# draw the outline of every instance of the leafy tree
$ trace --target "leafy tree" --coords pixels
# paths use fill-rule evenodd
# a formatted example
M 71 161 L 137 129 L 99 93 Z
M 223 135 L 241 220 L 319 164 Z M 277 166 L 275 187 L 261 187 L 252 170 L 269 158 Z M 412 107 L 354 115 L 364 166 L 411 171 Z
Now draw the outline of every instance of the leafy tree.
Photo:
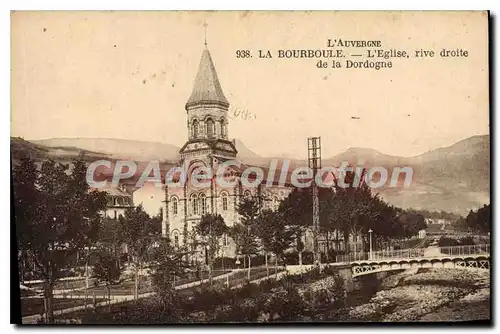
M 163 217 L 162 219 L 162 214 L 158 214 L 152 217 L 151 218 L 150 222 L 148 225 L 148 234 L 153 235 L 161 235 L 162 233 L 162 223 Z
M 204 239 L 202 243 L 205 247 L 207 254 L 208 265 L 209 271 L 209 281 L 212 285 L 212 275 L 214 262 L 217 255 L 220 249 L 220 241 L 222 236 L 228 232 L 228 228 L 220 214 L 206 214 L 201 217 L 200 221 L 195 227 L 195 233 Z
M 16 226 L 16 231 L 20 248 L 23 252 L 28 253 L 34 265 L 34 269 L 44 282 L 44 302 L 47 321 L 53 323 L 54 319 L 53 308 L 53 288 L 56 281 L 60 276 L 61 270 L 72 265 L 71 258 L 89 244 L 92 239 L 96 237 L 99 224 L 101 218 L 100 214 L 106 207 L 106 197 L 103 192 L 91 191 L 86 181 L 86 168 L 81 156 L 73 164 L 73 168 L 66 164 L 56 163 L 51 160 L 43 162 L 40 171 L 36 169 L 33 161 L 27 157 L 23 159 L 20 166 L 15 166 L 13 171 L 14 203 Z
M 304 249 L 304 245 L 302 241 L 302 236 L 306 231 L 308 229 L 312 228 L 313 213 L 312 192 L 312 188 L 294 188 L 287 198 L 286 198 L 280 203 L 279 210 L 289 226 L 293 226 L 295 233 L 296 231 L 295 239 L 296 237 L 297 250 L 299 253 L 299 262 L 301 262 L 302 252 Z M 329 209 L 332 205 L 333 197 L 333 190 L 329 188 L 318 188 L 318 192 L 320 213 L 320 232 L 328 236 L 328 233 L 336 229 L 329 218 Z M 327 237 L 327 248 L 329 245 Z
M 364 181 L 366 171 L 363 170 L 358 180 L 358 176 L 353 172 L 346 172 L 339 176 L 348 187 L 344 187 L 338 179 L 335 185 L 335 194 L 330 211 L 330 219 L 335 222 L 334 226 L 339 226 L 343 232 L 346 243 L 350 234 L 357 238 L 360 235 L 367 235 L 370 228 L 372 228 L 373 222 L 380 217 L 380 211 L 383 207 L 383 203 L 377 195 L 372 194 L 370 187 Z
M 480 208 L 476 211 L 470 211 L 466 218 L 466 223 L 467 227 L 475 231 L 485 233 L 491 231 L 491 205 L 487 204 Z
M 418 234 L 419 231 L 425 229 L 427 226 L 425 219 L 423 215 L 417 212 L 411 210 L 407 210 L 401 212 L 399 216 L 399 220 L 402 226 L 403 234 L 406 237 L 410 237 Z
M 237 253 L 247 256 L 249 261 L 248 272 L 248 279 L 250 279 L 251 267 L 250 265 L 251 261 L 251 255 L 257 254 L 259 247 L 257 239 L 256 226 L 261 208 L 261 201 L 256 197 L 243 197 L 237 207 L 237 211 L 240 216 L 240 221 L 235 223 L 229 230 L 229 233 L 236 245 L 236 249 Z
M 175 286 L 175 281 L 188 275 L 188 273 L 192 266 L 186 259 L 187 251 L 180 251 L 172 246 L 168 239 L 160 237 L 156 239 L 156 246 L 153 250 L 153 255 L 151 263 L 152 275 L 152 284 L 156 292 L 162 301 L 164 312 L 170 309 L 170 305 L 174 298 Z
M 403 228 L 398 217 L 398 210 L 384 202 L 377 194 L 373 194 L 369 186 L 363 181 L 366 172 L 362 171 L 359 177 L 353 172 L 347 171 L 337 177 L 333 188 L 318 188 L 318 192 L 320 212 L 320 232 L 326 241 L 327 253 L 330 253 L 332 237 L 333 235 L 336 239 L 341 232 L 345 244 L 344 248 L 348 250 L 348 241 L 350 236 L 364 236 L 361 241 L 366 244 L 365 239 L 369 235 L 368 231 L 372 229 L 373 237 L 380 238 L 403 237 Z M 280 205 L 280 210 L 289 224 L 299 227 L 297 237 L 312 225 L 312 188 L 303 188 L 293 190 L 290 194 Z
M 111 286 L 119 281 L 121 273 L 121 266 L 120 268 L 118 257 L 111 253 L 106 250 L 102 250 L 97 253 L 96 260 L 94 267 L 94 275 L 97 279 L 97 282 L 104 282 L 105 284 L 108 295 L 109 311 L 111 311 Z
M 256 233 L 260 240 L 265 251 L 274 253 L 276 257 L 275 272 L 277 275 L 277 263 L 278 259 L 283 259 L 284 252 L 290 247 L 295 238 L 296 232 L 293 226 L 289 226 L 285 220 L 282 213 L 277 211 L 263 210 L 259 216 L 258 220 L 259 222 L 256 228 Z M 267 262 L 266 264 L 266 270 L 267 268 Z
M 139 276 L 144 264 L 148 259 L 151 252 L 151 248 L 156 238 L 151 232 L 150 223 L 151 225 L 151 217 L 146 213 L 141 204 L 135 208 L 131 208 L 126 211 L 124 216 L 119 217 L 119 221 L 123 230 L 123 234 L 124 240 L 127 246 L 128 253 L 133 262 L 133 268 L 135 279 L 135 298 L 138 298 L 139 280 Z
M 109 252 L 114 256 L 119 258 L 121 251 L 121 247 L 125 240 L 124 231 L 121 223 L 115 219 L 109 218 L 104 218 L 101 223 L 101 228 L 100 226 L 98 240 L 101 248 L 105 249 Z
M 36 211 L 37 205 L 40 195 L 36 186 L 37 180 L 39 176 L 39 172 L 36 167 L 35 162 L 28 156 L 23 156 L 19 165 L 13 167 L 13 175 L 14 197 L 13 195 L 15 222 L 15 228 L 17 240 L 17 246 L 19 261 L 22 266 L 21 280 L 24 280 L 24 264 L 28 265 L 33 268 L 31 246 L 32 248 L 31 239 L 34 232 L 34 222 L 36 219 Z

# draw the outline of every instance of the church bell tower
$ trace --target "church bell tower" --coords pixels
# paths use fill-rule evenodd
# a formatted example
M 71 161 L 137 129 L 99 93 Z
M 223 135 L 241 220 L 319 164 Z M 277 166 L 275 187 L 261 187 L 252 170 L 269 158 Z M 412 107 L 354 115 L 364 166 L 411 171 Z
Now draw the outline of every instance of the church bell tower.
M 188 140 L 180 150 L 181 161 L 188 159 L 191 160 L 198 158 L 202 159 L 209 156 L 218 156 L 229 159 L 235 158 L 237 153 L 234 143 L 228 139 L 228 113 L 229 103 L 224 94 L 215 69 L 209 50 L 205 44 L 192 92 L 185 106 L 187 114 Z

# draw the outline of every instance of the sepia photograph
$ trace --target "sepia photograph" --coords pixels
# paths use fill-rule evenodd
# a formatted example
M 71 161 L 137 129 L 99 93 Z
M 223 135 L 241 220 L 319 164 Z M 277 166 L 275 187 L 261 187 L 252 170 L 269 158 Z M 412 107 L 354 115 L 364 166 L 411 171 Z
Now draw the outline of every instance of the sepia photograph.
M 488 11 L 11 11 L 11 63 L 10 164 L 12 256 L 16 265 L 9 267 L 16 289 L 11 291 L 11 313 L 18 314 L 18 324 L 112 324 L 117 325 L 325 323 L 338 324 L 492 324 L 491 273 L 490 15 Z

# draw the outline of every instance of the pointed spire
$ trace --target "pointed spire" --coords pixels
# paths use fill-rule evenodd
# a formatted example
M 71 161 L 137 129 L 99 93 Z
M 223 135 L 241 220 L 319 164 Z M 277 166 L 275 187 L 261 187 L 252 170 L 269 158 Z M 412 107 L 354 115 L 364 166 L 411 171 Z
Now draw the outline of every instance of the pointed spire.
M 217 104 L 227 108 L 229 104 L 223 93 L 212 59 L 209 51 L 205 44 L 197 74 L 195 79 L 192 93 L 186 104 L 186 109 L 199 104 Z
M 204 31 L 204 43 L 206 49 L 207 47 L 207 28 L 208 24 L 205 22 L 203 25 L 205 30 Z

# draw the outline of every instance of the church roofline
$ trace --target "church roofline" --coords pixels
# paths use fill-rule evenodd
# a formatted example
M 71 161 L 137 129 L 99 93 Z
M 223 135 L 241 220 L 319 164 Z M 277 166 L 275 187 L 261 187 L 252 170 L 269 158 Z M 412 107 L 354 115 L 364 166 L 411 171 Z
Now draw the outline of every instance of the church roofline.
M 186 109 L 199 105 L 218 105 L 228 109 L 229 103 L 224 94 L 215 69 L 209 50 L 205 47 L 202 54 L 197 74 L 195 78 L 192 92 L 186 104 Z

